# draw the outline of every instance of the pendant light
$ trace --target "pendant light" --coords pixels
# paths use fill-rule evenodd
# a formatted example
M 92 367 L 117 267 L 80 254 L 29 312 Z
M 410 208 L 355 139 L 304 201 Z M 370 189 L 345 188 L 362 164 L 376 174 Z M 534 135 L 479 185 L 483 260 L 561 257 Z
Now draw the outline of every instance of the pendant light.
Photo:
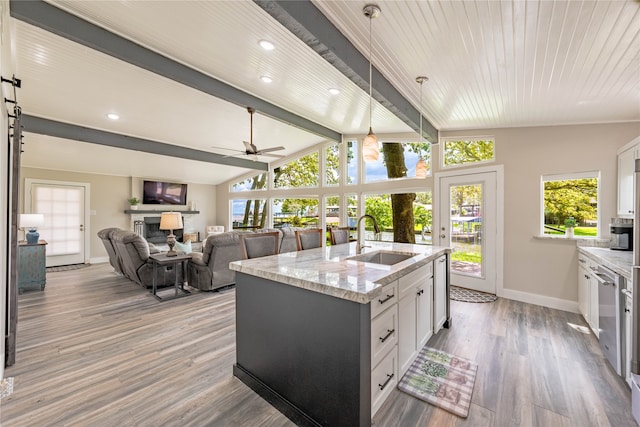
M 426 178 L 428 171 L 428 167 L 426 161 L 422 158 L 421 151 L 420 156 L 418 161 L 416 165 L 416 178 Z M 418 76 L 415 81 L 420 84 L 420 109 L 419 113 L 420 117 L 420 126 L 419 137 L 421 143 L 423 139 L 422 118 L 422 111 L 421 113 L 422 105 L 422 86 L 425 81 L 428 81 L 428 77 L 424 76 Z
M 372 57 L 371 38 L 372 36 L 371 21 L 379 16 L 381 10 L 376 4 L 368 4 L 363 9 L 364 15 L 369 18 L 369 97 L 369 133 L 363 140 L 363 158 L 365 162 L 376 162 L 379 156 L 379 147 L 378 140 L 375 134 L 373 133 L 371 123 L 372 125 Z

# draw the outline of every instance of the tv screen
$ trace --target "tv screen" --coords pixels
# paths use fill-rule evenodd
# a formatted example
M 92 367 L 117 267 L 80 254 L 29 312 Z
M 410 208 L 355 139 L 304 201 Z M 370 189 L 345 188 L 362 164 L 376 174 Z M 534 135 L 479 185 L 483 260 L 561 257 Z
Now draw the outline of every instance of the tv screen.
M 157 181 L 151 181 L 145 180 L 143 183 L 143 204 L 176 205 L 186 205 L 187 195 L 187 184 L 183 184 Z

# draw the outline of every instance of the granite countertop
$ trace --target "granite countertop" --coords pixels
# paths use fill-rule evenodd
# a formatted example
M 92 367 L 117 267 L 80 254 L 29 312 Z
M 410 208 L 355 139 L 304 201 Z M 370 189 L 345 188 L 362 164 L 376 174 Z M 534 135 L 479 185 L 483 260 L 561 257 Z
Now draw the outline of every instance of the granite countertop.
M 624 251 L 612 250 L 608 248 L 592 247 L 585 247 L 579 246 L 578 251 L 583 254 L 602 265 L 625 277 L 627 281 L 631 281 L 632 277 L 633 253 L 632 251 Z
M 230 269 L 239 272 L 314 291 L 364 304 L 368 303 L 380 294 L 383 286 L 430 262 L 441 255 L 452 251 L 449 247 L 432 246 L 385 242 L 367 242 L 368 247 L 363 250 L 364 254 L 381 250 L 416 254 L 415 256 L 391 266 L 346 259 L 356 255 L 355 243 L 345 244 L 287 253 L 248 260 L 237 261 L 230 263 Z

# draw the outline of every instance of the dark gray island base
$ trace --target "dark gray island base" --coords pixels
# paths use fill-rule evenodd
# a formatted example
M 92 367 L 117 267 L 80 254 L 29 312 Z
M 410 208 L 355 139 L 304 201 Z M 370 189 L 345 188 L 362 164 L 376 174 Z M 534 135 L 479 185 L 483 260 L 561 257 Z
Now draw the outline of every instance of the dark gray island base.
M 371 426 L 371 418 L 384 402 L 427 340 L 442 327 L 449 327 L 451 321 L 449 307 L 449 248 L 395 243 L 372 242 L 370 250 L 361 255 L 355 254 L 355 245 L 339 245 L 234 262 L 229 265 L 236 273 L 236 362 L 233 374 L 299 426 Z
M 325 295 L 258 277 L 236 273 L 236 312 L 237 362 L 234 366 L 233 374 L 299 426 L 371 426 L 371 384 L 370 305 Z

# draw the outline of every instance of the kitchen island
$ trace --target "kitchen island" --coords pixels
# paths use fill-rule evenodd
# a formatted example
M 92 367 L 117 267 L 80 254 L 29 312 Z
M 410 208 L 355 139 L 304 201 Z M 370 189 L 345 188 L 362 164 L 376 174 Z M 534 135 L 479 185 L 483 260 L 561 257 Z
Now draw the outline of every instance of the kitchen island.
M 373 415 L 397 383 L 407 366 L 406 359 L 414 357 L 433 332 L 450 325 L 449 304 L 449 262 L 450 248 L 396 243 L 366 242 L 370 245 L 361 256 L 355 253 L 355 243 L 295 252 L 231 263 L 230 268 L 236 271 L 236 361 L 233 374 L 299 425 L 369 426 Z M 397 309 L 404 303 L 404 310 Z

